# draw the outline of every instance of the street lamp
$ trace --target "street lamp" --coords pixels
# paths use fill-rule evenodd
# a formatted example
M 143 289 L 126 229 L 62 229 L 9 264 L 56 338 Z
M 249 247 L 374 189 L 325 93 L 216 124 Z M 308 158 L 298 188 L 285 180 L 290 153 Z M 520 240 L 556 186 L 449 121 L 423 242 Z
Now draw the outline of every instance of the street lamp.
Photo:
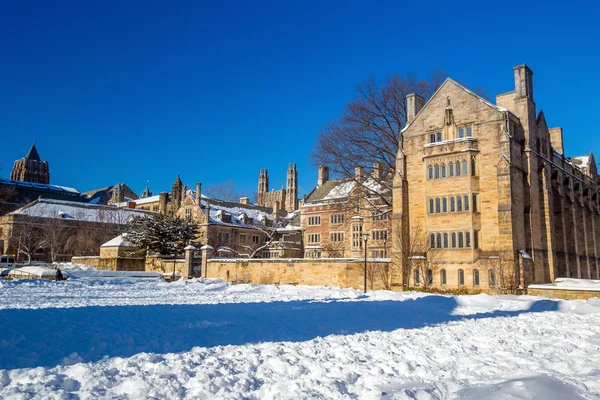
M 367 289 L 367 244 L 369 237 L 369 233 L 367 232 L 363 232 L 362 234 L 362 238 L 364 242 L 364 293 L 366 293 Z

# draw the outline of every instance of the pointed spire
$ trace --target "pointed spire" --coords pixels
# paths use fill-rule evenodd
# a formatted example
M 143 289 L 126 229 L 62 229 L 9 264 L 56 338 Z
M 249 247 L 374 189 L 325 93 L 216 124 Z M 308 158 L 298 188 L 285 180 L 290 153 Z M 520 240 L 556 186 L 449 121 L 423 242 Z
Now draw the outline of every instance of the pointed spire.
M 32 145 L 27 153 L 24 158 L 27 160 L 30 160 L 41 161 L 39 154 L 35 146 L 35 139 Z
M 142 193 L 141 197 L 144 198 L 151 197 L 152 195 L 152 193 L 149 188 L 149 180 L 147 180 L 147 184 L 146 187 Z

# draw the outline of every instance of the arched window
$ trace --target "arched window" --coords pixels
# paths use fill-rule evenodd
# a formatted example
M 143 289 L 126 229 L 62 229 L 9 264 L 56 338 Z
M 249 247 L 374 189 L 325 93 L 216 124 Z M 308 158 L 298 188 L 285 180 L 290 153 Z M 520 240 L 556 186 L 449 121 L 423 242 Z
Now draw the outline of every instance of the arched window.
M 465 235 L 465 247 L 470 248 L 471 246 L 471 236 L 470 232 L 466 232 Z
M 468 174 L 467 166 L 467 162 L 468 161 L 464 160 L 462 162 L 462 174 L 463 176 L 467 176 Z
M 464 128 L 459 128 L 458 132 L 458 136 L 459 138 L 463 138 L 464 136 Z
M 441 142 L 442 140 L 442 134 L 441 132 L 437 132 L 436 134 L 436 138 L 438 142 Z
M 437 248 L 441 248 L 442 246 L 442 238 L 441 233 L 437 233 Z
M 433 133 L 431 134 L 430 135 L 430 143 L 435 143 L 436 139 L 436 135 Z
M 456 175 L 457 177 L 461 176 L 461 165 L 459 161 L 456 161 L 455 165 L 455 169 Z
M 435 167 L 435 179 L 439 179 L 440 175 L 440 170 L 439 165 L 436 164 Z
M 420 278 L 418 269 L 414 269 L 414 280 L 415 286 L 418 286 L 420 283 Z
M 463 210 L 462 207 L 462 198 L 463 197 L 459 196 L 457 198 L 457 211 L 460 212 Z
M 430 165 L 428 167 L 428 179 L 430 180 L 434 179 L 433 171 L 433 167 L 434 166 Z
M 455 212 L 455 199 L 456 198 L 452 197 L 450 199 L 450 212 Z
M 488 279 L 489 285 L 490 287 L 494 287 L 496 286 L 495 277 L 495 271 L 491 269 L 488 272 Z
M 473 272 L 473 282 L 474 286 L 479 286 L 480 284 L 480 280 L 479 271 L 478 269 L 474 269 Z
M 448 243 L 449 245 L 448 241 L 449 237 L 448 239 L 448 233 L 444 233 L 444 242 L 443 246 L 444 248 L 448 248 Z
M 458 282 L 459 286 L 463 286 L 464 284 L 464 271 L 461 269 L 459 269 L 458 272 Z
M 456 234 L 454 231 L 451 235 L 452 239 L 452 248 L 456 248 Z
M 467 127 L 466 130 L 466 137 L 472 137 L 472 127 Z
M 430 248 L 435 248 L 435 235 L 436 234 L 432 233 L 430 235 Z
M 447 212 L 447 198 L 443 198 L 442 201 L 442 212 Z
M 458 246 L 459 248 L 463 248 L 464 246 L 463 234 L 464 233 L 460 232 L 458 234 Z
M 449 177 L 453 177 L 454 175 L 454 163 L 451 162 L 449 165 Z
M 434 199 L 430 199 L 429 202 L 429 211 L 432 215 L 434 212 Z
M 446 164 L 442 164 L 441 167 L 441 176 L 442 178 L 446 178 Z
M 441 212 L 440 203 L 440 198 L 436 198 L 436 213 L 440 213 Z
M 433 283 L 433 271 L 430 269 L 428 269 L 427 272 L 427 283 L 428 285 L 432 285 Z
M 469 196 L 464 196 L 464 209 L 465 211 L 469 211 Z
M 441 285 L 446 285 L 447 280 L 446 275 L 446 270 L 444 269 L 443 268 L 440 272 L 440 279 Z

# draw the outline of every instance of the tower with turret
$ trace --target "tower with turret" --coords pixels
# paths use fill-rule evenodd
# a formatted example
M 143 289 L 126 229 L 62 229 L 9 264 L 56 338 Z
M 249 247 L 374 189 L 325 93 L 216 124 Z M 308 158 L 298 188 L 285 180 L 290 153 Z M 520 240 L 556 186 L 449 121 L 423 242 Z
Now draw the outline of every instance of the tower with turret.
M 298 209 L 298 175 L 295 162 L 288 165 L 287 177 L 286 190 L 286 199 L 285 204 L 287 211 L 294 211 Z
M 46 184 L 50 183 L 49 165 L 47 161 L 42 161 L 36 148 L 35 143 L 33 143 L 26 155 L 22 158 L 15 161 L 10 177 L 11 180 L 23 181 L 37 183 Z

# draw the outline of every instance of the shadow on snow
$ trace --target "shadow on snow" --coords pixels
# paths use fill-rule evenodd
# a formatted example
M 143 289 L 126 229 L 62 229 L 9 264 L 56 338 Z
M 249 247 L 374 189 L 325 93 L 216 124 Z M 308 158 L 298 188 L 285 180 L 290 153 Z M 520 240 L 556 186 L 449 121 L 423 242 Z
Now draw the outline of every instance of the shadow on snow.
M 516 316 L 522 313 L 552 311 L 557 309 L 559 303 L 549 300 L 535 301 L 527 311 L 497 311 L 466 316 L 452 314 L 457 305 L 454 297 L 428 296 L 403 301 L 302 301 L 192 305 L 100 306 L 72 308 L 18 309 L 0 310 L 0 369 L 56 365 L 73 353 L 77 353 L 77 361 L 92 362 L 107 356 L 129 357 L 140 352 L 166 353 L 187 351 L 196 346 L 209 347 L 221 345 L 238 345 L 250 343 L 285 341 L 299 342 L 334 334 L 346 335 L 370 331 L 391 331 L 402 328 L 411 329 L 469 319 Z

